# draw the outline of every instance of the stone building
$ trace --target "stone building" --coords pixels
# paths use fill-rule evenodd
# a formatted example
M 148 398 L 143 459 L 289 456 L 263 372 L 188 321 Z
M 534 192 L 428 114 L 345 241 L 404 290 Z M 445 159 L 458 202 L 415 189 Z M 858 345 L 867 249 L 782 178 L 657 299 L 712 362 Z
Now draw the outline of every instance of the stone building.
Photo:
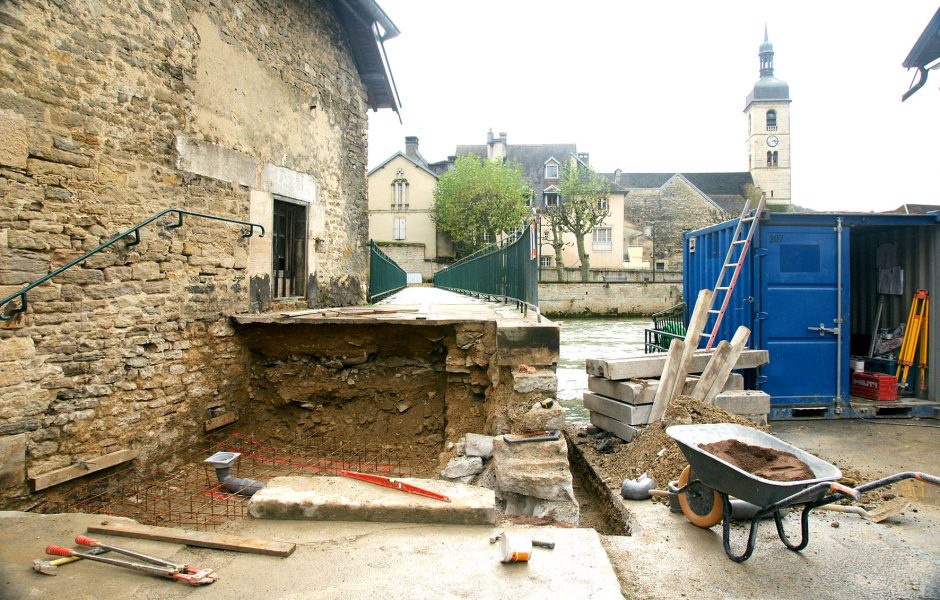
M 279 308 L 355 304 L 365 299 L 368 267 L 366 178 L 367 109 L 398 108 L 381 44 L 399 32 L 374 1 L 149 0 L 118 2 L 11 1 L 0 6 L 0 298 L 8 295 L 164 209 L 172 207 L 262 224 L 266 234 L 243 238 L 237 224 L 187 216 L 181 228 L 167 227 L 168 217 L 142 228 L 136 246 L 125 239 L 29 292 L 27 309 L 18 315 L 19 297 L 0 308 L 8 319 L 0 325 L 0 495 L 10 507 L 26 494 L 25 478 L 130 447 L 150 456 L 183 445 L 201 433 L 203 420 L 247 399 L 247 351 L 235 338 L 227 315 Z
M 760 78 L 747 97 L 745 111 L 748 121 L 748 169 L 753 178 L 755 184 L 765 195 L 768 205 L 779 209 L 788 207 L 791 203 L 791 143 L 790 139 L 789 88 L 785 82 L 775 78 L 773 62 L 774 52 L 765 28 L 764 40 L 760 47 Z

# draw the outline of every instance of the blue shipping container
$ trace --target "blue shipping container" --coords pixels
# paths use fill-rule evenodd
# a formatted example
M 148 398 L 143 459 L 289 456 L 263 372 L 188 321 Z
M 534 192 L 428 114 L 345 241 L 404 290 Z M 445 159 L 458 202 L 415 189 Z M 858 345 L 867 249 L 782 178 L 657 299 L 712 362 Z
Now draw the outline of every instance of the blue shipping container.
M 769 350 L 770 363 L 760 368 L 755 384 L 772 396 L 772 407 L 813 408 L 824 409 L 822 416 L 831 416 L 838 400 L 849 400 L 850 371 L 849 366 L 850 346 L 860 347 L 873 327 L 870 307 L 878 302 L 877 267 L 874 262 L 873 240 L 892 246 L 896 261 L 907 274 L 905 293 L 891 300 L 898 316 L 905 301 L 909 305 L 914 289 L 927 289 L 934 299 L 940 298 L 940 215 L 849 214 L 837 213 L 765 213 L 759 223 L 716 339 L 730 339 L 740 325 L 752 330 L 749 347 Z M 684 234 L 684 297 L 693 303 L 700 289 L 713 289 L 737 223 L 737 219 Z M 925 382 L 927 399 L 937 399 L 937 374 L 931 372 Z M 930 358 L 937 358 L 937 327 L 934 319 L 930 330 Z M 918 244 L 903 243 L 916 237 Z

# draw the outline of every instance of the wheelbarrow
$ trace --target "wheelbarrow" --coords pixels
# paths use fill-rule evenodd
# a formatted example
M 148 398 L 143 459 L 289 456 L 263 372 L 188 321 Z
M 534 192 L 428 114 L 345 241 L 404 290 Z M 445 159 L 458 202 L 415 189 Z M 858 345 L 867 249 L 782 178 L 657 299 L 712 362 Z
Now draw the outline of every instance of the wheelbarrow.
M 735 424 L 679 425 L 668 427 L 665 432 L 675 440 L 689 464 L 680 475 L 676 491 L 682 512 L 691 523 L 705 529 L 722 522 L 722 540 L 725 554 L 735 562 L 744 562 L 753 554 L 759 523 L 766 517 L 773 516 L 779 538 L 788 549 L 799 552 L 809 544 L 809 514 L 811 510 L 847 498 L 858 500 L 862 493 L 907 479 L 915 479 L 940 486 L 940 478 L 920 472 L 903 472 L 852 488 L 836 482 L 843 475 L 837 467 L 759 430 Z M 785 482 L 766 479 L 752 474 L 704 450 L 699 445 L 734 439 L 749 444 L 791 453 L 806 464 L 815 476 L 811 479 Z M 742 554 L 735 554 L 730 545 L 731 496 L 759 507 L 751 519 L 747 544 Z M 801 507 L 801 540 L 797 543 L 791 542 L 783 528 L 783 514 L 787 509 Z

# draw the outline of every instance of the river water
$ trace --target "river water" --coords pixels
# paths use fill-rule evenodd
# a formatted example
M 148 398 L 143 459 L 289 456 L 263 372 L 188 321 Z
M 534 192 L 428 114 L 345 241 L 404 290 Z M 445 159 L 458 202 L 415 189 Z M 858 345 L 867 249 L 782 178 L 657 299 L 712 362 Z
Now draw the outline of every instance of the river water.
M 619 357 L 643 353 L 644 329 L 653 326 L 649 318 L 627 319 L 591 318 L 593 319 L 566 319 L 555 322 L 560 323 L 560 356 L 557 368 L 558 388 L 557 398 L 568 410 L 566 420 L 573 422 L 588 422 L 588 414 L 582 404 L 582 393 L 587 390 L 587 375 L 585 371 L 585 358 Z

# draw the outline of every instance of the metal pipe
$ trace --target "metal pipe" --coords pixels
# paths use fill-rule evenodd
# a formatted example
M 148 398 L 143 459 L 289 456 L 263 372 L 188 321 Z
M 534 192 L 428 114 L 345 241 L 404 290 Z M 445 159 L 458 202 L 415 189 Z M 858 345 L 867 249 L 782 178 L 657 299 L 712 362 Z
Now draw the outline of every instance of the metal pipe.
M 842 394 L 841 390 L 842 372 L 842 350 L 843 320 L 843 245 L 843 222 L 841 217 L 837 217 L 836 221 L 837 245 L 837 295 L 836 344 L 836 408 L 841 410 Z

